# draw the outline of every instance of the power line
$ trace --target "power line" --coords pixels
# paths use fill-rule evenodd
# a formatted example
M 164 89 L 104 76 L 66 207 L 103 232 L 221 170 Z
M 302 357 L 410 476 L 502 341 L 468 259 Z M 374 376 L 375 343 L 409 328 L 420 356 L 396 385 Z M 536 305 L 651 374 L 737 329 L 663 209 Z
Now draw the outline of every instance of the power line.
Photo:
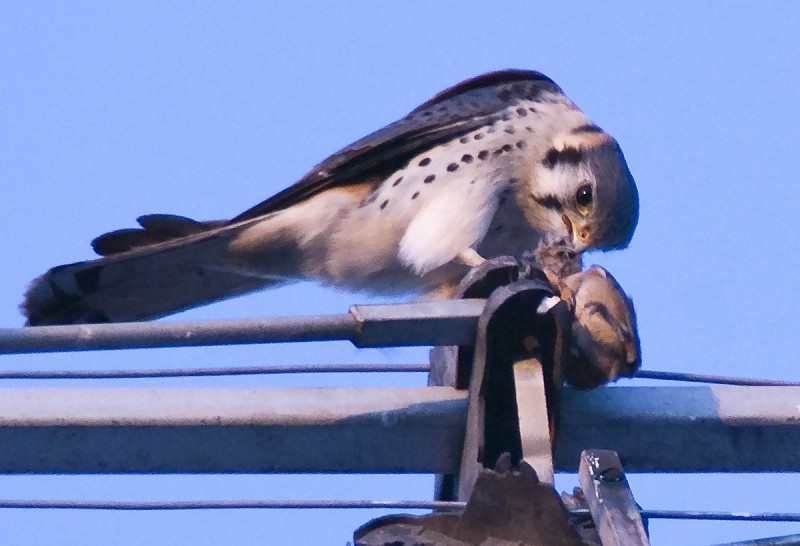
M 53 371 L 31 370 L 20 370 L 0 371 L 0 379 L 17 380 L 50 379 L 69 380 L 162 378 L 230 376 L 247 375 L 307 374 L 328 373 L 378 373 L 429 372 L 431 367 L 427 364 L 302 364 L 298 365 L 277 365 L 167 369 L 117 370 L 57 370 Z
M 715 511 L 694 511 L 672 510 L 640 510 L 642 517 L 652 519 L 708 520 L 730 521 L 767 522 L 796 522 L 800 523 L 800 513 L 750 513 Z
M 635 378 L 661 380 L 666 380 L 686 382 L 733 385 L 740 386 L 791 386 L 795 387 L 800 386 L 800 382 L 734 377 L 687 373 L 658 371 L 650 370 L 641 370 L 636 374 Z
M 118 370 L 57 370 L 53 371 L 35 370 L 14 370 L 0 371 L 0 380 L 79 380 L 205 377 L 251 375 L 304 374 L 333 373 L 426 373 L 431 370 L 428 364 L 311 364 L 244 366 L 167 369 Z M 633 379 L 644 379 L 745 386 L 800 386 L 800 382 L 735 377 L 649 370 L 640 370 Z
M 220 501 L 157 501 L 153 502 L 123 501 L 83 501 L 61 500 L 0 500 L 0 509 L 65 509 L 88 510 L 133 511 L 215 510 L 246 509 L 412 509 L 435 510 L 459 510 L 464 508 L 466 503 L 452 501 L 393 501 L 371 500 L 242 500 Z
M 446 511 L 461 510 L 466 506 L 466 502 L 450 501 L 371 500 L 240 500 L 218 501 L 156 501 L 150 502 L 128 501 L 86 501 L 64 500 L 0 500 L 0 509 L 64 509 L 87 510 L 136 511 L 216 510 L 247 509 L 412 509 Z M 645 510 L 640 511 L 642 517 L 654 519 L 709 520 L 763 522 L 800 522 L 800 513 L 755 513 L 711 511 L 665 510 Z M 590 517 L 589 511 L 585 509 L 571 509 L 570 515 L 577 518 Z

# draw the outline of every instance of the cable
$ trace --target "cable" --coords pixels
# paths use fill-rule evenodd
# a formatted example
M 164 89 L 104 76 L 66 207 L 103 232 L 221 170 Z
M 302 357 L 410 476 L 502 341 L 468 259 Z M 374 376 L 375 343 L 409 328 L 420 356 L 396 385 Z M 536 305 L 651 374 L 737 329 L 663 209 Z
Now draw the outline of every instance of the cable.
M 242 509 L 413 509 L 436 510 L 459 510 L 464 508 L 467 503 L 444 501 L 392 501 L 370 500 L 259 500 L 146 502 L 45 500 L 0 500 L 0 509 L 67 509 L 90 510 L 139 511 L 150 511 Z
M 0 508 L 25 509 L 96 510 L 148 511 L 159 510 L 241 510 L 264 509 L 350 509 L 413 510 L 461 510 L 466 506 L 466 502 L 448 501 L 397 501 L 375 500 L 256 500 L 145 502 L 42 500 L 0 500 Z M 800 513 L 764 512 L 760 513 L 720 512 L 693 510 L 641 510 L 641 517 L 651 519 L 668 519 L 736 521 L 789 522 L 800 523 Z M 569 510 L 571 516 L 579 518 L 591 517 L 587 509 Z
M 142 502 L 104 501 L 37 500 L 0 500 L 0 509 L 67 509 L 90 510 L 147 511 L 246 509 L 413 509 L 450 511 L 463 509 L 467 503 L 454 501 L 397 501 L 375 500 L 261 500 Z M 752 513 L 708 511 L 660 510 L 640 510 L 642 517 L 652 519 L 707 520 L 765 522 L 800 522 L 800 513 Z M 585 509 L 575 509 L 568 512 L 575 517 L 590 517 L 590 512 Z
M 385 373 L 408 372 L 428 372 L 431 367 L 427 364 L 309 364 L 298 365 L 226 367 L 175 369 L 123 370 L 62 370 L 50 371 L 22 370 L 0 371 L 0 380 L 7 379 L 18 380 L 41 379 L 79 380 L 96 379 L 124 379 L 192 377 L 258 375 L 331 373 Z
M 800 523 L 800 513 L 747 513 L 712 511 L 693 511 L 671 510 L 641 510 L 641 516 L 645 518 L 654 519 L 706 520 L 733 521 L 768 522 L 796 522 Z
M 688 382 L 734 385 L 739 386 L 790 386 L 795 387 L 800 386 L 800 382 L 744 378 L 722 376 L 660 371 L 646 370 L 640 370 L 634 378 Z
M 115 370 L 60 370 L 52 371 L 30 370 L 18 370 L 0 371 L 0 380 L 47 380 L 131 379 L 260 375 L 335 373 L 425 373 L 430 371 L 430 365 L 426 364 L 300 364 L 296 365 L 276 365 L 229 367 L 216 367 L 181 369 Z M 633 379 L 645 379 L 746 386 L 800 386 L 800 382 L 745 378 L 648 370 L 640 370 Z

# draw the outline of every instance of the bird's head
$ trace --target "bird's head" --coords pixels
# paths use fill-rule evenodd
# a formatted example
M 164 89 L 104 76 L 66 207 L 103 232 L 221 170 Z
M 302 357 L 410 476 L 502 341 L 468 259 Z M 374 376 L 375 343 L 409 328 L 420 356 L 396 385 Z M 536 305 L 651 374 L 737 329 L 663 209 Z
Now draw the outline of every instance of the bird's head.
M 605 250 L 624 248 L 629 244 L 638 221 L 638 191 L 619 145 L 612 137 L 594 125 L 589 124 L 558 134 L 535 162 L 529 217 L 535 227 L 550 235 L 567 237 L 578 252 L 593 248 Z

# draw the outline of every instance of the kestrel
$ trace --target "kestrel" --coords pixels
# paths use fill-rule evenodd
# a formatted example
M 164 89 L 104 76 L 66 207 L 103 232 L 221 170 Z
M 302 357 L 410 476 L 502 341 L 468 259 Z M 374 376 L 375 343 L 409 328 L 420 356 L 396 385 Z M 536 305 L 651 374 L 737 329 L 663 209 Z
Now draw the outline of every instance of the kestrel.
M 577 251 L 626 247 L 638 221 L 638 192 L 618 143 L 589 119 L 551 79 L 535 71 L 507 70 L 481 75 L 443 91 L 401 119 L 333 154 L 293 185 L 230 220 L 202 222 L 176 215 L 154 214 L 139 217 L 140 229 L 123 229 L 100 236 L 91 245 L 102 258 L 55 267 L 34 281 L 21 305 L 30 325 L 112 322 L 151 319 L 237 295 L 308 278 L 343 289 L 382 293 L 451 294 L 469 267 L 484 259 L 503 255 L 520 256 L 546 237 L 566 237 Z

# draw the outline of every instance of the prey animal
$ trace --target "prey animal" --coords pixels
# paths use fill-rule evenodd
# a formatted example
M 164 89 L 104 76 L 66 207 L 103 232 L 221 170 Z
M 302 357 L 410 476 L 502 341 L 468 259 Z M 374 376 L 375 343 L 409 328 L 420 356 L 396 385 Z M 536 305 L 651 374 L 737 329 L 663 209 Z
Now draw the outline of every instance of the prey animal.
M 569 241 L 545 239 L 532 254 L 535 265 L 543 271 L 560 298 L 566 303 L 573 316 L 570 341 L 563 368 L 564 379 L 577 388 L 592 388 L 624 376 L 631 377 L 638 371 L 641 364 L 641 347 L 633 303 L 613 276 L 605 268 L 594 265 L 583 271 L 580 256 Z
M 464 273 L 484 259 L 504 255 L 518 256 L 534 247 L 547 235 L 568 237 L 576 250 L 624 248 L 629 243 L 638 220 L 638 191 L 617 141 L 591 121 L 551 79 L 535 71 L 507 70 L 481 75 L 443 91 L 401 119 L 334 153 L 293 185 L 229 220 L 199 221 L 176 215 L 152 214 L 138 218 L 140 228 L 112 231 L 91 242 L 100 258 L 56 267 L 32 282 L 21 307 L 30 325 L 114 322 L 151 319 L 245 293 L 307 279 L 348 290 L 395 294 L 452 295 Z

